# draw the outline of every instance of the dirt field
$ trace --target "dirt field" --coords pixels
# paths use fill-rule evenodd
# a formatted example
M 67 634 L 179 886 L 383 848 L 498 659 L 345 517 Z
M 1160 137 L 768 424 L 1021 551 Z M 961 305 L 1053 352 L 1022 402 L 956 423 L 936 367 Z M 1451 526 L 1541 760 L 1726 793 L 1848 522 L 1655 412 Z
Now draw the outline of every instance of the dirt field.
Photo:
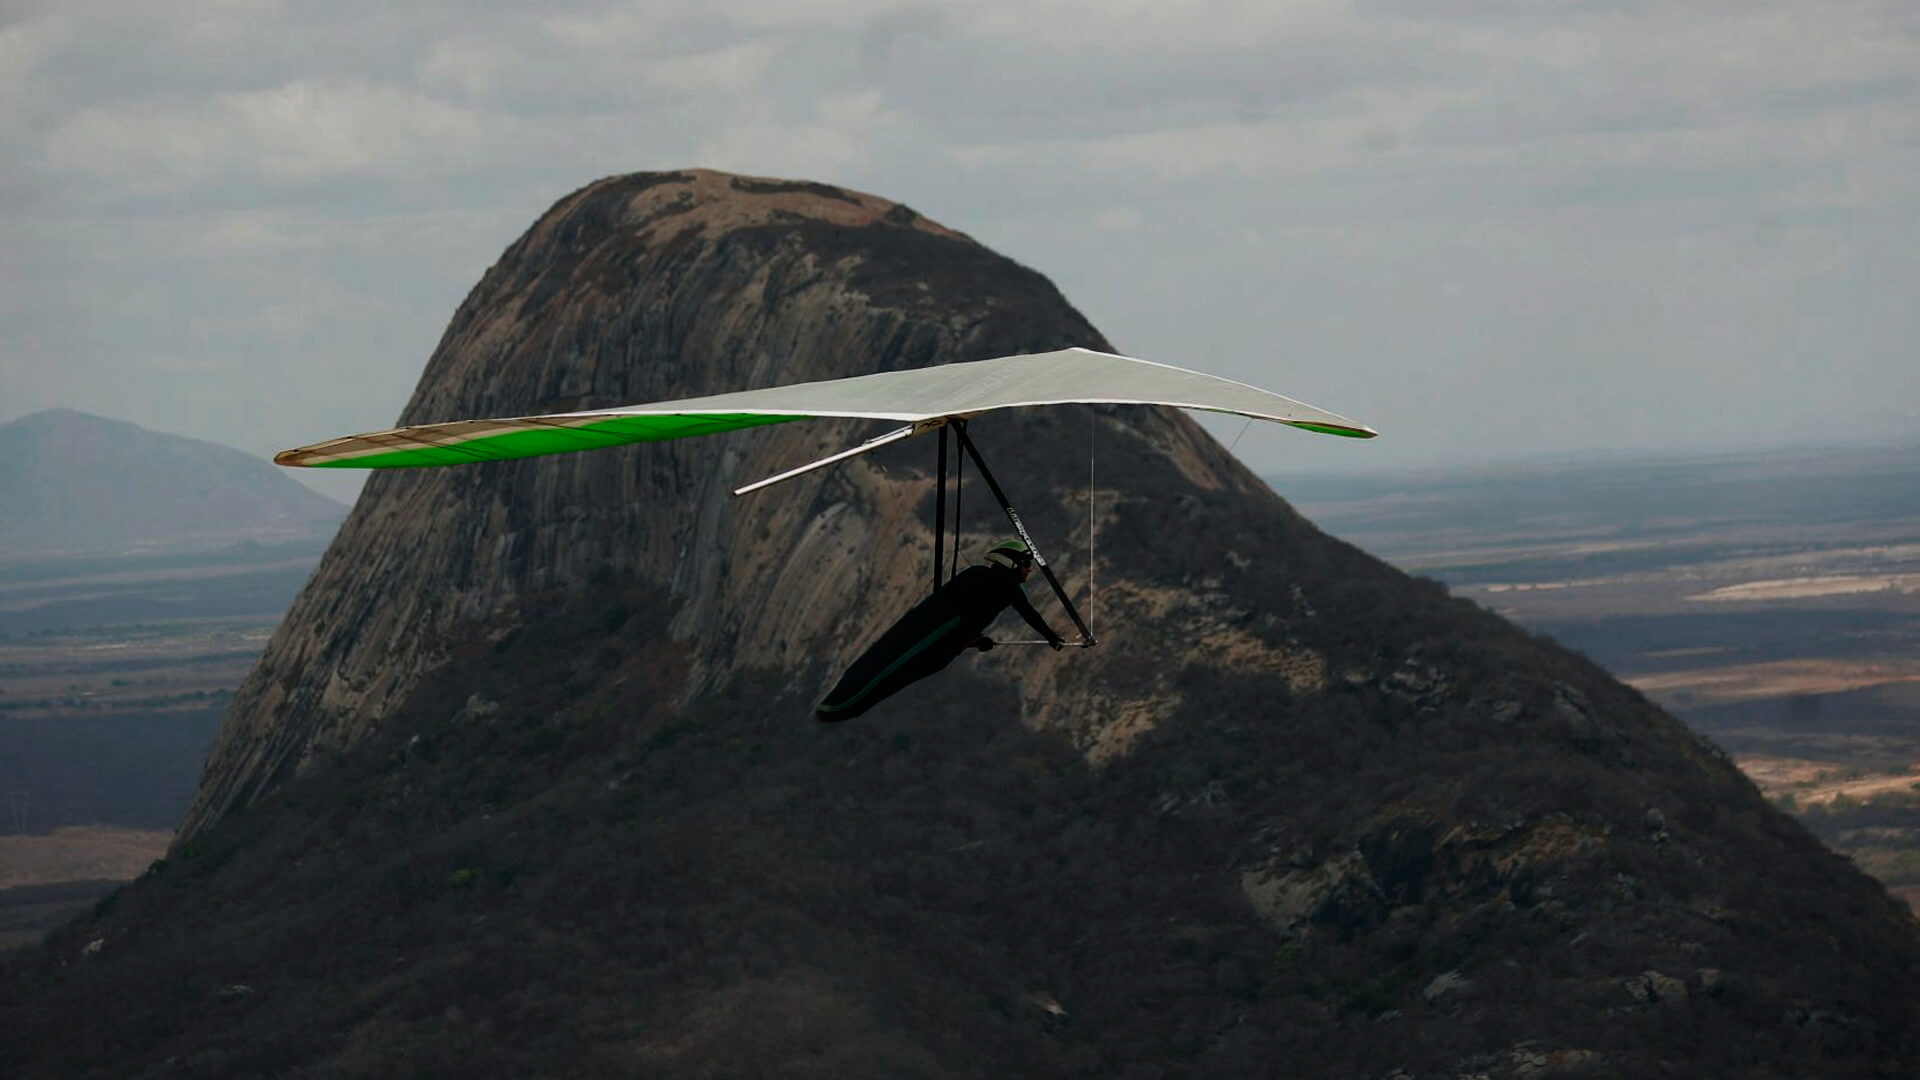
M 1889 684 L 1920 682 L 1920 657 L 1887 657 L 1868 660 L 1807 659 L 1751 664 L 1736 664 L 1626 677 L 1626 681 L 1656 700 L 1687 707 L 1761 699 L 1839 693 Z
M 104 826 L 56 828 L 51 834 L 0 836 L 0 889 L 86 880 L 130 881 L 163 855 L 173 836 L 169 831 L 127 829 Z
M 172 832 L 90 826 L 63 828 L 46 835 L 17 835 L 0 837 L 0 951 L 22 948 L 36 943 L 110 892 L 117 883 L 134 879 L 166 851 Z
M 1877 796 L 1891 794 L 1907 796 L 1920 794 L 1920 761 L 1900 772 L 1880 775 L 1854 776 L 1854 770 L 1836 769 L 1824 762 L 1800 759 L 1752 756 L 1736 758 L 1736 764 L 1771 798 L 1790 794 L 1800 810 L 1816 805 L 1830 806 L 1841 795 L 1863 803 Z

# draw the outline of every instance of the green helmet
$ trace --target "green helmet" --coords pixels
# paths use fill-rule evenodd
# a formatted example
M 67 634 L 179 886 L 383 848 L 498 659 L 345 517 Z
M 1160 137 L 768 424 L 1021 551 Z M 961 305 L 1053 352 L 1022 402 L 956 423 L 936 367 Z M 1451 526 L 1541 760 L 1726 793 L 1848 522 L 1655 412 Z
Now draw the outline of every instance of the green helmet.
M 995 544 L 986 551 L 984 557 L 987 562 L 1010 569 L 1019 569 L 1033 562 L 1033 556 L 1026 544 L 1016 539 L 1008 539 Z

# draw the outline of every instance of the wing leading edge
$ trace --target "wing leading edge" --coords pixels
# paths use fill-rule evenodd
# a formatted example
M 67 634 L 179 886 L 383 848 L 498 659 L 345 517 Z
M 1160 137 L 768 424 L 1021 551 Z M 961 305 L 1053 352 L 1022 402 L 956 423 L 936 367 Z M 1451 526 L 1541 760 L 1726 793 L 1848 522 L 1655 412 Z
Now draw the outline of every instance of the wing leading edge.
M 280 452 L 275 463 L 294 467 L 385 468 L 435 466 L 510 459 L 696 436 L 798 420 L 834 417 L 897 421 L 921 427 L 933 421 L 1011 408 L 1069 404 L 1163 405 L 1246 416 L 1326 434 L 1369 439 L 1378 432 L 1337 414 L 1239 382 L 1137 358 L 1073 348 L 1065 350 L 836 379 L 605 410 L 427 424 L 343 437 Z

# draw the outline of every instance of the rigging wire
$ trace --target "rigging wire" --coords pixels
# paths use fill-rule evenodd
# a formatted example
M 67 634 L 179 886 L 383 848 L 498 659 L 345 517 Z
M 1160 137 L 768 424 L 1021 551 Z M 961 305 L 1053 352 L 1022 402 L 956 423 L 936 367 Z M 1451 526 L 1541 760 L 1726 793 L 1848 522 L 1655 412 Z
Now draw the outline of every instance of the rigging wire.
M 1095 506 L 1096 490 L 1095 461 L 1095 434 L 1097 417 L 1093 408 L 1089 406 L 1088 465 L 1088 579 L 1087 608 L 1085 622 L 1088 638 L 1092 637 L 1092 629 L 1096 614 L 1097 588 L 1095 574 L 1095 534 L 1097 527 L 1097 518 Z M 1016 639 L 996 643 L 1003 645 L 1041 645 L 1049 643 L 1039 639 Z
M 962 530 L 961 508 L 962 480 L 965 461 L 965 454 L 956 453 L 954 471 L 954 505 L 953 509 L 954 519 L 953 553 L 949 573 L 949 581 L 957 574 L 960 561 Z
M 1095 512 L 1095 465 L 1094 442 L 1096 411 L 1091 405 L 1088 409 L 1089 425 L 1089 474 L 1088 497 L 1089 514 L 1088 537 L 1088 607 L 1087 620 L 1090 629 L 1096 616 L 1095 557 L 1095 532 L 1097 528 L 1097 518 Z
M 1226 450 L 1230 456 L 1240 439 L 1250 427 L 1252 418 L 1248 417 L 1244 423 L 1240 432 L 1236 434 L 1235 439 L 1229 445 Z

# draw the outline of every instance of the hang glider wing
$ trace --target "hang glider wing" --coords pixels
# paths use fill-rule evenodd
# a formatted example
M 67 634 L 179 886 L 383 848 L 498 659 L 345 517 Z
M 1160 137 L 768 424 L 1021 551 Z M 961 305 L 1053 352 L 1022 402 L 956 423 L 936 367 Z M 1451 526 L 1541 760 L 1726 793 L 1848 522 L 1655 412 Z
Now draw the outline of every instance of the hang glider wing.
M 795 420 L 836 417 L 905 422 L 915 434 L 951 419 L 1011 408 L 1068 404 L 1128 404 L 1172 406 L 1251 417 L 1333 435 L 1371 439 L 1377 432 L 1340 416 L 1242 383 L 1150 361 L 1072 347 L 1065 350 L 882 373 L 596 411 L 427 424 L 339 438 L 280 452 L 275 463 L 291 466 L 369 468 L 435 466 L 510 459 L 709 434 Z

